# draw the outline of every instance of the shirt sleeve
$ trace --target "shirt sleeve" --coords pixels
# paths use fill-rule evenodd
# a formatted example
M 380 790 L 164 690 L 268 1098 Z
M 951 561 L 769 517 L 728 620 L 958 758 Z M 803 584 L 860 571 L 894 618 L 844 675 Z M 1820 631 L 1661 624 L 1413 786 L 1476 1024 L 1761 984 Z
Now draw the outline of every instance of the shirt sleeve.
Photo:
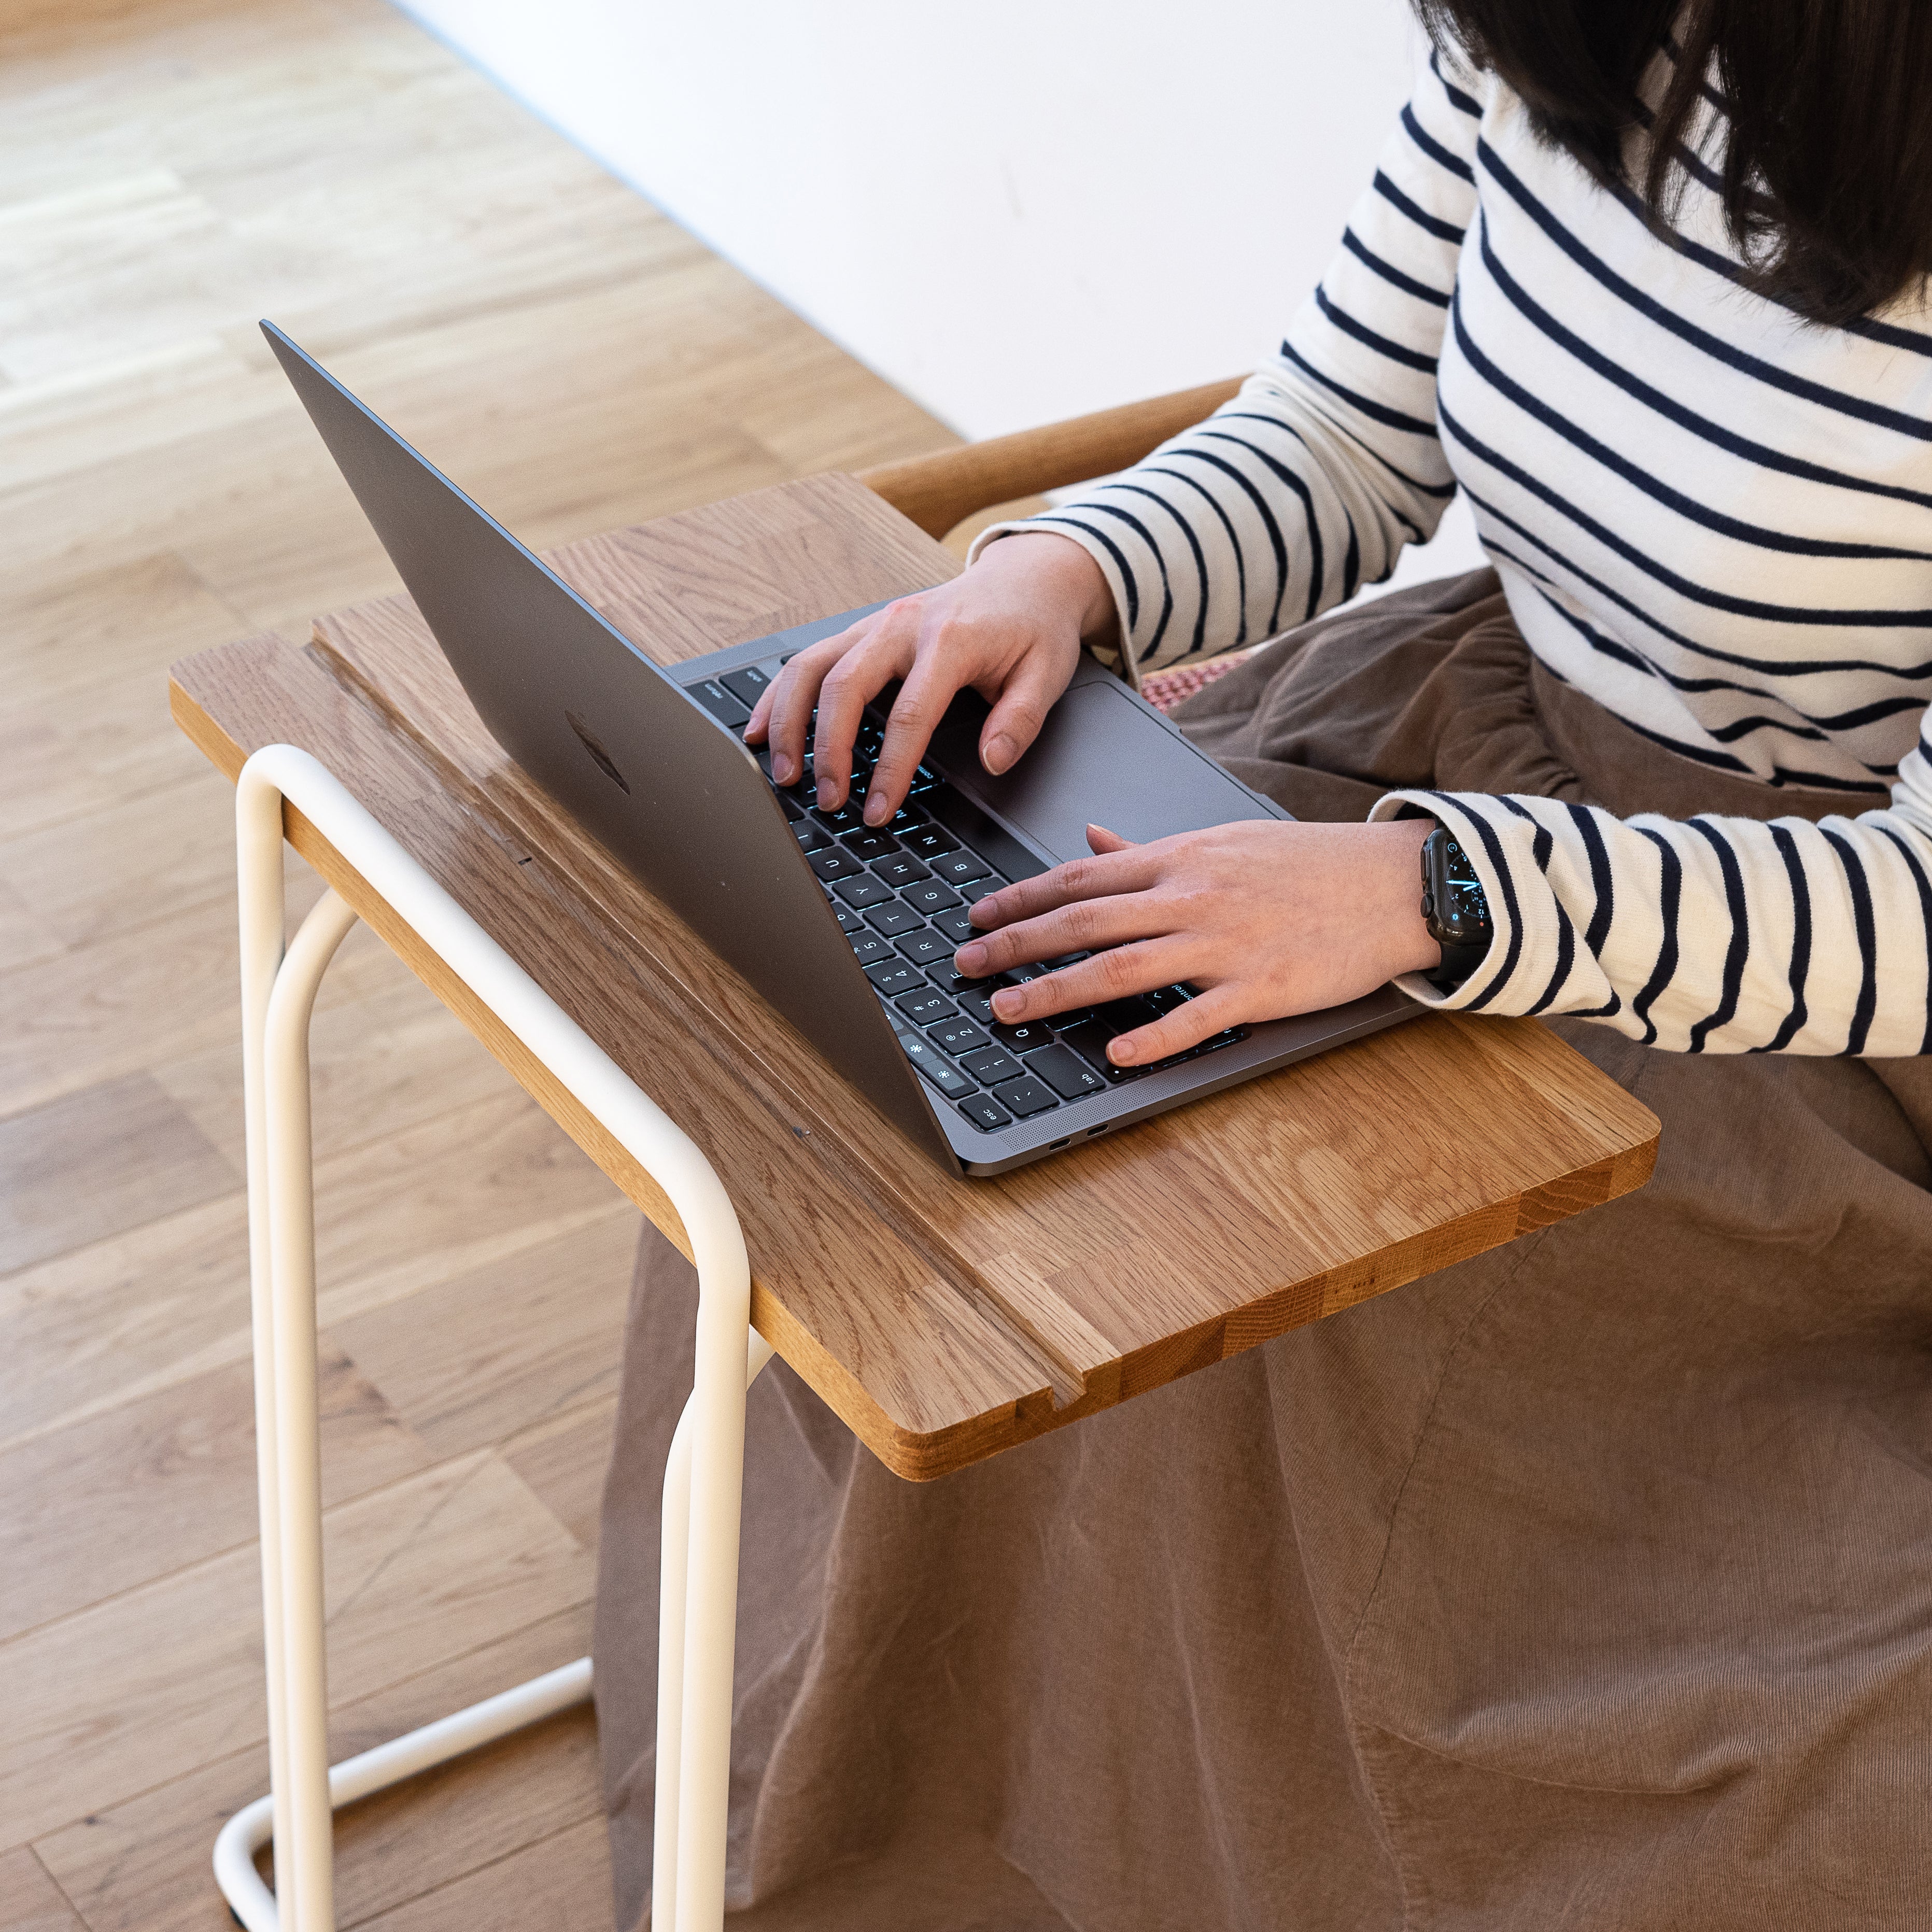
M 1418 974 L 1398 983 L 1430 1005 L 1506 1015 L 1566 1014 L 1591 1018 L 1665 1051 L 1902 1056 L 1932 1052 L 1932 747 L 1922 720 L 1917 747 L 1901 762 L 1888 808 L 1817 821 L 1700 816 L 1680 821 L 1647 814 L 1621 820 L 1606 812 L 1545 799 L 1402 790 L 1378 802 L 1372 820 L 1418 806 L 1450 826 L 1474 863 L 1490 905 L 1495 937 L 1483 964 L 1450 995 L 1439 994 Z
M 1298 626 L 1390 573 L 1404 546 L 1430 536 L 1455 490 L 1436 424 L 1436 370 L 1464 232 L 1474 212 L 1474 160 L 1480 106 L 1438 58 L 1422 78 L 1346 230 L 1340 250 L 1275 355 L 1215 415 L 1163 445 L 1140 464 L 1038 517 L 989 527 L 970 552 L 1016 531 L 1048 529 L 1081 542 L 1106 576 L 1118 610 L 1124 650 L 1115 667 L 1131 680 L 1175 662 L 1202 660 Z

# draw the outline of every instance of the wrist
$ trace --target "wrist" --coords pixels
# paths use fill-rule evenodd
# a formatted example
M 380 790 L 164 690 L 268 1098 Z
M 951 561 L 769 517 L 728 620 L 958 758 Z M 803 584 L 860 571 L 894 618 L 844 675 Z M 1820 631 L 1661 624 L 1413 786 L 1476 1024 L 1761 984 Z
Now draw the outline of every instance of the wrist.
M 1436 824 L 1433 819 L 1424 818 L 1384 821 L 1364 829 L 1382 836 L 1374 874 L 1376 880 L 1377 931 L 1389 968 L 1388 977 L 1412 972 L 1434 973 L 1441 968 L 1442 944 L 1430 934 L 1421 908 L 1419 879 L 1420 850 Z
M 974 565 L 974 568 L 992 567 L 1023 572 L 1035 590 L 1045 592 L 1058 608 L 1073 621 L 1083 641 L 1099 640 L 1116 626 L 1116 613 L 1112 591 L 1102 571 L 1084 547 L 1074 539 L 1047 530 L 1022 530 L 1010 532 L 986 548 Z

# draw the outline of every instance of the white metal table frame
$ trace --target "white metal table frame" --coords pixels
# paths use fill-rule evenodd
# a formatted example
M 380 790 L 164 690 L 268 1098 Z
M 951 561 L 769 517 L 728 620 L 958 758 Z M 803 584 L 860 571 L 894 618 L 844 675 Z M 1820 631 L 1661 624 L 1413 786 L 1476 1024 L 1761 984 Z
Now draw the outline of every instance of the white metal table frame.
M 722 1926 L 746 1388 L 772 1352 L 750 1326 L 750 1274 L 742 1229 L 724 1187 L 705 1156 L 314 756 L 280 744 L 256 751 L 238 775 L 236 801 L 254 1381 L 272 1791 L 226 1824 L 214 1848 L 217 1883 L 248 1932 L 334 1932 L 332 1810 L 583 1701 L 591 1694 L 591 1661 L 582 1659 L 332 1767 L 328 1766 L 308 1024 L 322 974 L 358 915 L 331 889 L 284 949 L 284 801 L 298 809 L 392 912 L 654 1180 L 680 1216 L 700 1278 L 694 1388 L 676 1430 L 666 1468 L 662 1556 L 653 1898 L 658 1932 L 716 1932 Z M 254 1854 L 273 1838 L 275 1890 L 262 1885 Z

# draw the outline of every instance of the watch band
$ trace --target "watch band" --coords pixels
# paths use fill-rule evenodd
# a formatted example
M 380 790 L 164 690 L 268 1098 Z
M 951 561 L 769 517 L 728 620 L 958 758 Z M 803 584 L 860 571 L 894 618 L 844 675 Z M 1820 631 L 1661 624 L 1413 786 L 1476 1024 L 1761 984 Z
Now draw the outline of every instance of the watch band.
M 1438 990 L 1447 993 L 1457 989 L 1481 964 L 1490 949 L 1486 943 L 1478 945 L 1460 944 L 1438 938 L 1442 954 L 1442 962 L 1437 970 L 1425 976 Z

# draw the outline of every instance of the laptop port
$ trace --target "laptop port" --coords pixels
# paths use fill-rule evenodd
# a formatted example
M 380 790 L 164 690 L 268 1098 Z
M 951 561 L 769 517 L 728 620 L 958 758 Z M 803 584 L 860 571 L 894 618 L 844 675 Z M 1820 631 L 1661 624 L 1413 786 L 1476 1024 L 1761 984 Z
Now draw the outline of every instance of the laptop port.
M 1071 1136 L 1062 1138 L 1049 1144 L 1048 1150 L 1057 1150 L 1067 1146 Z

